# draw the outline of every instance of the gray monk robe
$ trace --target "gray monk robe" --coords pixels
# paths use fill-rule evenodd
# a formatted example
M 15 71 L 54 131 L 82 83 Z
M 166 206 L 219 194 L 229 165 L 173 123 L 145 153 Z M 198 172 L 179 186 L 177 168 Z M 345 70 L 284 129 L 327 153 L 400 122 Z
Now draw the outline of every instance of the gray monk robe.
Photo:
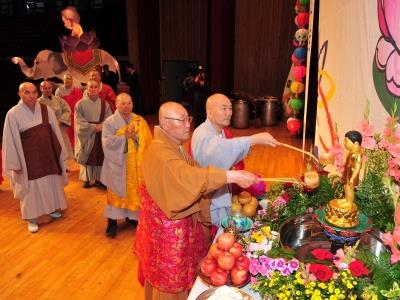
M 99 181 L 101 176 L 101 172 L 104 156 L 101 141 L 101 132 L 96 132 L 96 124 L 102 123 L 108 116 L 112 115 L 109 105 L 98 97 L 94 100 L 92 100 L 85 94 L 83 98 L 76 104 L 75 111 L 75 120 L 74 124 L 75 128 L 75 157 L 78 163 L 81 165 L 79 178 L 84 181 L 96 180 Z
M 63 99 L 57 96 L 52 95 L 51 99 L 43 95 L 38 99 L 39 102 L 48 106 L 52 108 L 55 113 L 56 117 L 59 122 L 60 129 L 62 134 L 65 146 L 68 154 L 68 158 L 73 158 L 73 153 L 71 144 L 67 133 L 67 129 L 71 126 L 71 110 L 67 102 Z
M 67 155 L 65 151 L 62 137 L 57 120 L 52 110 L 43 105 L 36 103 L 33 112 L 21 99 L 17 105 L 10 109 L 6 116 L 4 125 L 2 151 L 3 151 L 4 174 L 9 177 L 14 193 L 14 197 L 20 200 L 21 211 L 23 219 L 34 219 L 42 215 L 51 213 L 58 209 L 66 209 L 66 204 L 63 186 L 67 184 L 67 179 L 64 161 Z M 14 170 L 22 170 L 18 175 Z

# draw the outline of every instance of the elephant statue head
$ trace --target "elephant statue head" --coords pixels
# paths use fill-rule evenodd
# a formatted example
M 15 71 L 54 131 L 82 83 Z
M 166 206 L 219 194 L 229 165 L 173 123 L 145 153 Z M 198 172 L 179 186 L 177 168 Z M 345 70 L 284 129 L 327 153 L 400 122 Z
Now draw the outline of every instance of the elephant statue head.
M 60 53 L 45 49 L 39 52 L 35 59 L 32 67 L 28 67 L 25 62 L 21 57 L 14 57 L 11 59 L 14 64 L 19 64 L 21 70 L 27 78 L 34 79 L 46 79 L 54 77 L 60 78 L 62 81 L 63 75 L 69 71 L 77 82 L 85 83 L 89 80 L 90 72 L 94 69 L 96 65 L 103 65 L 107 64 L 109 66 L 109 70 L 115 72 L 120 77 L 120 69 L 117 60 L 106 51 L 99 49 L 89 49 L 85 51 L 82 51 L 71 53 L 64 52 Z

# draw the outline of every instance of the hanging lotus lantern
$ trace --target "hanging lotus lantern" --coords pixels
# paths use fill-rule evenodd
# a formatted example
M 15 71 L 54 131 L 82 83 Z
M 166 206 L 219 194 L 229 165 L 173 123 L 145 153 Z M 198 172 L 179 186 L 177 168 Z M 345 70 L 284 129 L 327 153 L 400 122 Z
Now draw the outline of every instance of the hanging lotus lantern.
M 295 111 L 298 111 L 302 109 L 304 105 L 304 103 L 303 99 L 299 98 L 292 98 L 291 100 L 290 98 L 289 104 L 288 102 L 290 108 Z
M 290 135 L 295 135 L 299 133 L 300 133 L 301 124 L 300 120 L 294 117 L 290 117 L 292 118 L 288 118 L 287 123 L 287 128 L 289 131 Z
M 303 83 L 298 81 L 293 81 L 290 86 L 290 91 L 294 94 L 299 94 L 303 92 L 305 87 Z

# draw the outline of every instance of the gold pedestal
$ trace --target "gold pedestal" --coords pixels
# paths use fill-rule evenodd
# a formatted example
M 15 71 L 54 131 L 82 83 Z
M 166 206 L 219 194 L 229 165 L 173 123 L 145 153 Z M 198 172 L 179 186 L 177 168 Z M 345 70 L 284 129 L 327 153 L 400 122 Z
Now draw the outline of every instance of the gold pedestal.
M 359 223 L 359 214 L 357 206 L 353 203 L 349 203 L 344 199 L 335 199 L 330 201 L 327 205 L 326 210 L 326 215 L 325 219 L 330 223 L 335 226 L 343 228 L 347 228 L 356 227 Z

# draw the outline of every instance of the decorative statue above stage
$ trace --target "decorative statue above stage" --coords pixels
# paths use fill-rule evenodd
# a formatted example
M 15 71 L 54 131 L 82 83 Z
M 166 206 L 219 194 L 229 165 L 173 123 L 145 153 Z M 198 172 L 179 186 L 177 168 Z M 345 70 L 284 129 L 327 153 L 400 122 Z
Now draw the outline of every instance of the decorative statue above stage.
M 348 152 L 345 163 L 345 169 L 343 175 L 345 195 L 345 199 L 334 199 L 329 202 L 326 208 L 326 220 L 333 225 L 343 228 L 351 228 L 357 226 L 359 223 L 359 215 L 357 206 L 354 202 L 354 188 L 358 186 L 359 181 L 360 171 L 362 166 L 363 156 L 363 151 L 361 147 L 362 137 L 358 131 L 348 131 L 345 136 L 345 148 Z
M 76 8 L 69 6 L 61 12 L 62 19 L 65 27 L 71 31 L 71 36 L 63 36 L 59 38 L 63 53 L 56 52 L 46 49 L 40 51 L 37 55 L 31 68 L 29 68 L 21 57 L 12 57 L 12 62 L 20 65 L 21 70 L 27 78 L 36 79 L 46 79 L 56 77 L 62 80 L 65 73 L 70 72 L 76 81 L 85 83 L 89 80 L 90 72 L 98 65 L 108 65 L 110 71 L 117 73 L 120 77 L 120 69 L 117 61 L 110 53 L 98 48 L 100 44 L 97 38 L 94 30 L 84 32 L 79 24 L 80 18 Z

